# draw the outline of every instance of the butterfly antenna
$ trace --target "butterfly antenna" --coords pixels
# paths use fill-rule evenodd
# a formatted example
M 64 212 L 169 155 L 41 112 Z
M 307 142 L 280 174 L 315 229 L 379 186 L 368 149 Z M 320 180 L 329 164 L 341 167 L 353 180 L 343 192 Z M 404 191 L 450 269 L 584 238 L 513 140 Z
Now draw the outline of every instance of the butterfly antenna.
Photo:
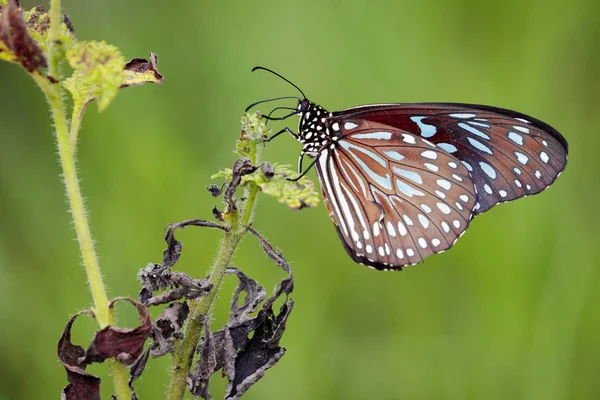
M 246 108 L 245 111 L 246 112 L 253 107 L 259 104 L 260 104 L 273 101 L 285 99 L 294 99 L 301 100 L 299 97 L 295 96 L 282 96 L 284 97 L 279 97 L 263 100 L 253 103 Z
M 257 66 L 252 69 L 252 73 L 253 72 L 257 70 L 264 70 L 273 74 L 277 76 L 287 82 L 298 90 L 302 95 L 305 100 L 307 98 L 306 97 L 303 91 L 295 84 L 289 80 L 278 73 L 270 69 L 261 66 Z

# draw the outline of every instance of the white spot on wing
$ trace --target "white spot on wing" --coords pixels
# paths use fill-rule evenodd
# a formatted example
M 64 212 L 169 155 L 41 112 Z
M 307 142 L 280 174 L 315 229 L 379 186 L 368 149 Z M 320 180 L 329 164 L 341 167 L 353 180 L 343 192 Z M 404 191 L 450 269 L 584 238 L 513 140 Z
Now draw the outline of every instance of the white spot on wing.
M 428 228 L 430 223 L 428 218 L 421 214 L 419 214 L 418 217 L 419 221 L 423 227 L 423 228 L 427 229 Z
M 434 151 L 428 150 L 421 153 L 422 158 L 423 157 L 426 158 L 433 160 L 437 159 L 437 155 Z
M 529 157 L 524 154 L 520 153 L 521 152 L 514 151 L 514 153 L 517 157 L 518 162 L 519 162 L 524 165 L 526 165 L 529 159 Z
M 513 128 L 521 132 L 525 133 L 529 133 L 531 131 L 528 128 L 520 126 L 513 126 Z
M 393 171 L 400 176 L 401 176 L 410 180 L 418 184 L 422 184 L 423 182 L 421 176 L 417 173 L 413 171 L 409 171 L 395 167 L 393 167 Z
M 445 151 L 449 153 L 452 153 L 457 151 L 457 148 L 453 145 L 449 143 L 438 143 L 437 146 Z
M 443 213 L 447 215 L 450 214 L 451 211 L 447 204 L 439 202 L 437 205 L 438 209 L 443 212 Z
M 404 224 L 400 221 L 399 220 L 397 227 L 398 225 L 398 232 L 399 232 L 401 236 L 405 236 L 407 234 L 407 230 Z
M 346 122 L 344 125 L 345 130 L 351 130 L 357 127 L 358 125 L 352 122 Z
M 394 160 L 399 161 L 405 158 L 405 157 L 396 151 L 385 151 L 384 154 L 390 158 Z
M 416 144 L 416 140 L 415 140 L 414 136 L 407 134 L 403 133 L 402 135 L 403 137 L 403 141 L 409 144 Z
M 436 127 L 435 126 L 423 123 L 424 122 L 421 121 L 427 117 L 419 116 L 414 116 L 410 118 L 410 119 L 417 124 L 420 130 L 420 133 L 422 137 L 429 138 L 435 135 L 436 131 Z
M 519 134 L 511 131 L 511 132 L 508 133 L 508 138 L 515 143 L 519 145 L 523 145 L 524 143 L 523 137 Z
M 449 190 L 451 187 L 451 183 L 448 181 L 443 179 L 439 179 L 436 181 L 438 185 L 446 190 Z
M 488 164 L 484 162 L 481 162 L 479 163 L 481 168 L 484 172 L 487 175 L 492 179 L 496 179 L 496 171 Z
M 467 137 L 467 139 L 472 146 L 479 150 L 488 154 L 493 155 L 493 153 L 491 149 L 482 143 L 470 137 Z
M 438 172 L 440 168 L 435 165 L 430 163 L 424 163 L 424 166 L 430 170 L 434 172 Z
M 382 131 L 380 132 L 374 132 L 358 134 L 355 134 L 351 136 L 352 138 L 361 139 L 370 139 L 387 140 L 391 139 L 393 133 L 389 132 Z
M 396 232 L 394 227 L 392 223 L 389 221 L 388 220 L 386 224 L 387 230 L 387 231 L 390 235 L 390 236 L 394 237 L 396 236 Z
M 489 136 L 480 130 L 462 122 L 458 124 L 458 126 L 465 130 L 466 130 L 471 133 L 484 139 L 491 140 Z
M 453 114 L 449 114 L 450 117 L 466 119 L 467 118 L 472 118 L 476 116 L 475 114 L 467 113 L 455 113 Z

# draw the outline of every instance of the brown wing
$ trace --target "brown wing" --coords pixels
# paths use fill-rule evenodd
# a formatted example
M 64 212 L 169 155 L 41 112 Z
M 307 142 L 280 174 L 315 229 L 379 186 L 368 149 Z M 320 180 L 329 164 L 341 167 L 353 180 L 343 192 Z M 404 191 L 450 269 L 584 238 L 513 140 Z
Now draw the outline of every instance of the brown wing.
M 320 152 L 316 165 L 325 200 L 339 235 L 347 251 L 355 261 L 380 269 L 399 269 L 403 266 L 421 262 L 425 256 L 449 249 L 468 226 L 476 200 L 476 192 L 466 167 L 450 154 L 420 137 L 402 130 L 378 123 L 362 120 L 347 120 L 336 126 L 344 136 L 333 145 Z

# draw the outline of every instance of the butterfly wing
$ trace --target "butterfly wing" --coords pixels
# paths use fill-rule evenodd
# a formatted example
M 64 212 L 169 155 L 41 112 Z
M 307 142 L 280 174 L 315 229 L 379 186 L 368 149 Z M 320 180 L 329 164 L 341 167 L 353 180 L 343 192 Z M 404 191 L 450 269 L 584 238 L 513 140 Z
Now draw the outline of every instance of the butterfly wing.
M 538 193 L 551 185 L 566 166 L 567 161 L 568 145 L 563 136 L 552 127 L 534 118 L 514 111 L 487 106 L 445 103 L 424 103 L 422 104 L 405 104 L 369 105 L 343 110 L 333 114 L 333 119 L 361 119 L 388 125 L 414 134 L 426 139 L 459 159 L 469 171 L 477 190 L 477 203 L 474 211 L 476 215 L 482 213 L 499 203 Z
M 468 226 L 476 200 L 475 188 L 467 170 L 455 157 L 421 137 L 387 125 L 358 119 L 346 119 L 329 125 L 343 135 L 334 144 L 320 151 L 316 166 L 326 205 L 346 250 L 355 261 L 380 269 L 399 269 L 403 266 L 420 262 L 425 256 L 449 249 Z

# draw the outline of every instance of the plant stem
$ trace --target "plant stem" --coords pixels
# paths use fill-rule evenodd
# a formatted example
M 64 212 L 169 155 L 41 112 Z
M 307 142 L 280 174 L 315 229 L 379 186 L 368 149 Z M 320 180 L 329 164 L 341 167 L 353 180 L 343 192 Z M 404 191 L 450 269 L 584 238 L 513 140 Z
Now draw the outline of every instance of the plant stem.
M 71 121 L 71 125 L 69 134 L 71 149 L 76 154 L 77 147 L 78 135 L 85 110 L 86 106 L 86 103 L 80 102 L 74 102 L 73 107 Z
M 204 317 L 210 313 L 211 307 L 222 280 L 225 270 L 234 254 L 238 244 L 246 232 L 246 227 L 251 221 L 257 198 L 258 187 L 254 186 L 246 197 L 245 207 L 240 216 L 237 210 L 232 211 L 230 215 L 229 231 L 226 232 L 221 244 L 219 253 L 210 272 L 210 281 L 213 285 L 209 294 L 191 303 L 187 323 L 183 330 L 184 338 L 177 346 L 173 355 L 172 371 L 167 400 L 179 400 L 183 399 L 187 385 L 187 377 L 193 362 L 194 352 L 197 347 L 204 327 L 203 323 Z M 256 144 L 251 141 L 251 161 L 255 166 L 258 161 L 258 153 Z
M 77 174 L 74 150 L 70 142 L 69 131 L 64 102 L 62 96 L 60 82 L 51 83 L 43 76 L 36 72 L 31 75 L 43 91 L 49 103 L 55 128 L 59 158 L 63 173 L 64 182 L 83 261 L 94 303 L 94 312 L 101 329 L 114 323 L 113 313 L 109 308 L 109 302 L 104 285 L 91 234 Z M 49 49 L 48 58 L 49 74 L 57 80 L 60 80 L 58 37 L 61 22 L 61 0 L 51 0 L 49 38 Z M 114 390 L 118 400 L 129 400 L 133 397 L 128 384 L 129 375 L 125 366 L 113 358 L 109 363 L 110 372 L 113 379 Z

